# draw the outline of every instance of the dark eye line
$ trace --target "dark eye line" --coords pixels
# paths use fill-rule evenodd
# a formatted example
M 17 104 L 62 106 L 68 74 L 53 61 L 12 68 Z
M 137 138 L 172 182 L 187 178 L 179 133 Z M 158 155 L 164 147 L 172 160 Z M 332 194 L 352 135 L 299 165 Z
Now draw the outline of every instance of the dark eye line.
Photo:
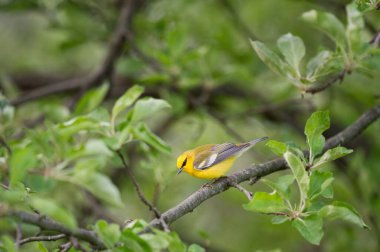
M 184 159 L 183 163 L 181 167 L 184 167 L 187 163 L 187 158 L 185 158 L 185 161 Z

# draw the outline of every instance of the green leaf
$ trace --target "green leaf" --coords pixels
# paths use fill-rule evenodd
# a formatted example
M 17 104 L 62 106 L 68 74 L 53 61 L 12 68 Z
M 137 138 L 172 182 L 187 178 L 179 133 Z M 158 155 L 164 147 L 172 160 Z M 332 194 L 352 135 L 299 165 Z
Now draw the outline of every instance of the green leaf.
M 345 29 L 344 25 L 332 14 L 327 12 L 319 12 L 315 10 L 311 10 L 302 14 L 302 18 L 306 21 L 314 25 L 319 29 L 327 34 L 341 49 L 345 49 L 347 44 L 346 40 Z
M 92 130 L 101 132 L 103 124 L 102 126 L 99 122 L 99 121 L 86 115 L 87 116 L 79 116 L 72 119 L 66 122 L 57 125 L 57 127 L 59 135 L 63 136 L 64 137 L 68 137 L 73 135 L 81 131 L 90 131 Z
M 309 163 L 312 164 L 314 160 L 315 156 L 319 155 L 322 151 L 325 143 L 325 139 L 322 133 L 327 130 L 330 126 L 329 111 L 317 111 L 312 114 L 307 121 L 305 127 L 305 134 L 307 138 L 307 142 L 309 146 L 310 152 L 310 158 Z
M 315 214 L 313 214 L 303 219 L 299 218 L 296 219 L 292 221 L 292 226 L 296 228 L 299 232 L 306 240 L 315 245 L 319 245 L 320 241 L 321 240 L 323 236 L 323 232 L 322 228 L 323 224 L 323 221 L 321 217 Z
M 88 114 L 88 117 L 97 121 L 101 122 L 101 124 L 108 124 L 108 123 L 110 120 L 110 114 L 108 110 L 106 108 L 102 107 L 98 107 Z
M 186 251 L 186 247 L 184 243 L 182 242 L 177 234 L 173 232 L 168 233 L 158 230 L 154 230 L 154 231 L 156 235 L 159 239 L 160 245 L 166 245 L 166 250 L 164 251 L 175 252 L 184 252 Z
M 161 84 L 170 81 L 171 77 L 168 73 L 162 73 L 152 72 L 148 72 L 150 73 L 146 73 L 142 74 L 138 81 L 143 84 Z
M 38 250 L 41 252 L 49 252 L 49 250 L 44 246 L 42 242 L 38 242 Z
M 59 205 L 55 203 L 53 199 L 44 198 L 40 198 L 40 197 L 35 196 L 31 198 L 30 203 L 33 208 L 43 215 L 46 215 L 57 221 L 66 225 L 67 227 L 72 228 L 76 228 L 77 225 L 76 220 L 72 214 L 62 206 L 59 206 Z
M 126 251 L 125 248 L 130 250 L 126 250 L 128 251 L 135 252 L 149 252 L 153 251 L 148 241 L 138 235 L 128 228 L 127 228 L 122 231 L 122 235 L 120 239 L 120 242 L 122 242 L 121 251 Z
M 334 179 L 332 173 L 328 172 L 313 171 L 310 177 L 310 182 L 308 192 L 308 199 L 313 200 L 324 193 L 331 185 Z
M 206 250 L 202 247 L 196 244 L 191 244 L 188 249 L 187 252 L 206 252 Z
M 301 198 L 303 200 L 305 200 L 309 184 L 309 177 L 305 169 L 305 167 L 301 160 L 295 155 L 288 151 L 284 154 L 284 157 L 294 176 L 297 182 L 298 186 L 300 190 Z
M 39 108 L 37 109 L 41 111 L 41 112 L 46 118 L 51 120 L 55 122 L 61 122 L 68 119 L 70 116 L 70 110 L 65 106 L 61 104 L 56 104 L 52 102 L 45 103 L 41 102 L 41 104 Z
M 89 139 L 86 143 L 84 149 L 84 153 L 87 155 L 91 156 L 95 156 L 100 155 L 104 157 L 110 157 L 113 155 L 112 151 L 108 148 L 105 142 L 99 139 Z
M 316 56 L 309 60 L 309 61 L 306 68 L 307 70 L 307 78 L 312 80 L 313 81 L 320 77 L 329 74 L 333 69 L 327 64 L 331 59 L 333 54 L 329 51 L 324 50 L 324 51 L 319 52 Z
M 1 245 L 0 250 L 2 247 L 4 248 L 6 252 L 16 252 L 19 250 L 16 248 L 16 244 L 10 236 L 6 235 L 2 235 L 0 241 L 1 239 Z
M 280 156 L 281 156 L 285 153 L 287 149 L 287 145 L 285 143 L 273 140 L 269 140 L 266 144 L 271 150 L 271 151 Z
M 148 98 L 141 99 L 138 101 L 136 103 L 133 110 L 132 122 L 137 122 L 150 117 L 154 115 L 159 111 L 166 108 L 171 108 L 170 104 L 165 101 L 166 100 L 152 98 L 150 97 L 146 97 Z
M 147 143 L 155 149 L 164 153 L 169 153 L 171 152 L 171 148 L 160 138 L 152 132 L 150 130 L 147 126 L 147 125 L 143 123 L 139 123 L 137 126 L 132 129 L 135 138 L 139 139 Z
M 109 157 L 101 155 L 95 155 L 97 156 L 80 157 L 79 159 L 75 160 L 74 169 L 73 168 L 74 174 L 81 170 L 93 171 L 97 171 L 101 170 L 105 168 L 109 159 Z
M 74 175 L 70 179 L 71 182 L 83 187 L 92 193 L 96 197 L 100 199 L 109 204 L 116 206 L 123 206 L 119 190 L 113 183 L 110 178 L 98 172 L 88 169 L 80 169 L 82 170 L 75 171 Z
M 272 224 L 281 224 L 285 222 L 290 220 L 288 216 L 280 215 L 278 216 L 274 216 L 271 220 Z
M 165 41 L 166 39 L 168 49 L 171 56 L 173 60 L 175 60 L 179 57 L 185 53 L 186 46 L 188 41 L 186 36 L 185 29 L 178 24 L 174 27 L 168 30 L 166 34 Z
M 320 158 L 316 160 L 313 166 L 313 168 L 314 168 L 323 164 L 327 162 L 332 161 L 347 155 L 353 152 L 354 151 L 350 149 L 346 149 L 345 147 L 338 146 L 325 152 Z
M 92 89 L 86 92 L 82 97 L 77 104 L 75 108 L 75 113 L 78 114 L 85 114 L 90 112 L 97 108 L 101 103 L 105 97 L 107 93 L 109 88 L 109 84 L 104 84 L 100 86 Z
M 334 192 L 332 184 L 331 185 L 326 187 L 326 188 L 321 194 L 324 198 L 331 199 L 333 198 Z
M 357 9 L 355 4 L 351 3 L 346 6 L 347 18 L 347 30 L 349 38 L 351 41 L 360 42 L 364 42 L 360 36 L 361 34 L 361 30 L 364 29 L 365 25 L 363 17 L 363 14 Z
M 23 203 L 28 196 L 28 191 L 25 187 L 23 183 L 19 182 L 17 184 L 13 184 L 8 190 L 1 187 L 0 188 L 0 198 L 2 202 L 5 202 L 11 205 L 16 204 Z
M 168 248 L 170 252 L 186 252 L 186 248 L 185 244 L 181 241 L 177 233 L 173 232 L 170 232 L 169 234 L 171 238 L 169 242 L 169 246 Z
M 355 0 L 355 4 L 357 5 L 358 11 L 359 9 L 362 13 L 363 12 L 369 11 L 377 9 L 380 2 L 379 0 Z
M 253 199 L 248 203 L 243 205 L 244 209 L 250 211 L 254 211 L 264 213 L 270 213 L 283 212 L 287 210 L 287 208 L 284 203 L 281 197 L 278 193 L 274 192 L 270 194 L 266 192 L 256 192 L 254 195 Z
M 280 176 L 275 182 L 269 181 L 271 180 L 264 179 L 260 180 L 269 186 L 274 190 L 277 191 L 280 196 L 285 200 L 289 198 L 289 188 L 293 183 L 295 178 L 294 175 L 283 175 L 285 176 Z
M 120 229 L 118 225 L 113 223 L 112 224 L 108 224 L 107 222 L 103 220 L 99 220 L 95 225 L 95 231 L 102 241 L 103 241 L 107 248 L 113 248 L 115 244 L 119 239 L 121 235 Z
M 286 77 L 288 74 L 288 67 L 284 61 L 274 52 L 267 47 L 266 45 L 261 42 L 257 41 L 252 41 L 251 39 L 251 44 L 253 48 L 256 52 L 261 60 L 274 72 L 278 74 Z
M 153 251 L 163 251 L 168 247 L 169 243 L 164 237 L 157 235 L 149 233 L 145 233 L 140 235 L 140 237 L 146 241 L 149 244 Z
M 12 154 L 10 158 L 10 187 L 14 186 L 19 182 L 23 180 L 28 170 L 32 168 L 36 168 L 37 164 L 38 164 L 37 155 L 30 145 L 26 145 L 26 146 L 14 148 Z
M 335 201 L 330 205 L 325 206 L 319 211 L 319 215 L 325 218 L 328 218 L 332 220 L 337 219 L 341 219 L 355 224 L 363 228 L 369 229 L 368 228 L 368 227 L 364 222 L 358 213 L 353 207 L 346 203 Z
M 168 248 L 170 252 L 182 252 L 180 251 L 186 252 L 186 245 L 182 242 L 177 233 L 171 232 L 169 233 L 171 238 L 169 243 L 169 247 Z
M 297 77 L 301 77 L 300 70 L 299 66 L 301 61 L 305 54 L 305 47 L 303 42 L 302 39 L 289 33 L 280 37 L 277 42 L 277 45 L 283 55 L 284 55 L 285 59 L 289 64 L 295 71 L 297 73 Z
M 132 87 L 126 92 L 126 93 L 117 100 L 112 110 L 112 112 L 111 121 L 114 122 L 118 114 L 134 103 L 140 96 L 144 91 L 144 88 L 140 86 L 136 85 Z

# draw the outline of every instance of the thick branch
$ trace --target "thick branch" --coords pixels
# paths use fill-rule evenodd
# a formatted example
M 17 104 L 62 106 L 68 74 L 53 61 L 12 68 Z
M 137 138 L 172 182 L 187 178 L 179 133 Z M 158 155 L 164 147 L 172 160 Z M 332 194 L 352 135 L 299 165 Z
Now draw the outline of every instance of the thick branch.
M 22 222 L 32 224 L 38 226 L 42 229 L 53 231 L 69 236 L 73 236 L 81 240 L 86 241 L 93 245 L 98 249 L 104 249 L 105 247 L 103 243 L 97 236 L 95 232 L 80 228 L 76 229 L 70 229 L 59 223 L 46 217 L 37 214 L 20 211 L 13 211 L 9 215 L 16 217 L 22 221 Z
M 127 34 L 129 27 L 135 3 L 135 0 L 124 0 L 122 6 L 118 23 L 112 37 L 106 54 L 103 61 L 98 69 L 86 76 L 62 81 L 38 88 L 26 94 L 22 95 L 11 102 L 12 105 L 20 105 L 29 101 L 37 99 L 46 96 L 62 92 L 74 90 L 80 88 L 86 88 L 100 84 L 104 79 L 108 79 L 113 70 L 115 63 L 122 53 L 124 44 L 127 38 Z
M 162 217 L 166 223 L 172 223 L 186 214 L 191 212 L 203 202 L 212 197 L 227 190 L 235 183 L 240 183 L 256 177 L 262 177 L 281 170 L 287 169 L 286 161 L 282 158 L 279 158 L 262 164 L 254 165 L 248 168 L 237 172 L 228 177 L 219 180 L 207 187 L 203 187 L 175 206 L 162 214 Z M 367 111 L 358 119 L 352 124 L 339 133 L 327 140 L 324 149 L 325 150 L 341 145 L 345 145 L 365 130 L 366 128 L 380 117 L 380 105 L 377 106 Z M 159 227 L 160 225 L 158 219 L 153 219 L 150 224 L 155 227 Z

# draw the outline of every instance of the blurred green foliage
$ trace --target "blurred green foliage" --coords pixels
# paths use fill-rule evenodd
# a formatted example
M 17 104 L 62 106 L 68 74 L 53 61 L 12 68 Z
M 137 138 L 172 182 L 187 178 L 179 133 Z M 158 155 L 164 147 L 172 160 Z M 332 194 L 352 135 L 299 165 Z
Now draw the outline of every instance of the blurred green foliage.
M 84 93 L 71 110 L 66 106 L 77 93 L 58 94 L 40 98 L 16 107 L 11 105 L 12 100 L 44 85 L 45 81 L 79 76 L 95 69 L 101 64 L 117 22 L 121 1 L 60 1 L 31 0 L 27 1 L 0 1 L 0 135 L 2 142 L 0 150 L 0 216 L 10 209 L 39 212 L 71 228 L 82 227 L 94 230 L 108 248 L 117 251 L 299 251 L 318 249 L 325 251 L 378 251 L 380 247 L 380 193 L 378 188 L 380 143 L 378 139 L 379 123 L 373 124 L 356 142 L 329 150 L 321 156 L 326 137 L 332 136 L 351 123 L 368 108 L 379 102 L 380 52 L 377 40 L 370 42 L 380 27 L 379 1 L 311 1 L 277 0 L 257 1 L 240 0 L 176 1 L 163 0 L 147 1 L 136 9 L 132 19 L 133 41 L 125 43 L 124 52 L 118 60 L 112 78 Z M 291 169 L 271 175 L 248 190 L 256 192 L 253 201 L 249 202 L 236 190 L 230 190 L 205 202 L 192 213 L 183 217 L 171 225 L 172 232 L 166 233 L 158 230 L 140 235 L 153 215 L 139 199 L 115 151 L 122 151 L 148 199 L 153 201 L 162 212 L 178 203 L 206 182 L 184 175 L 176 176 L 175 158 L 183 151 L 201 144 L 246 141 L 265 135 L 273 139 L 264 147 L 260 147 L 239 159 L 234 169 L 246 168 L 253 162 L 258 163 L 273 159 L 277 155 L 284 155 Z M 0 217 L 0 250 L 17 251 L 15 244 L 17 219 Z M 22 245 L 20 251 L 46 251 L 57 248 L 61 241 L 49 242 L 35 242 Z M 318 88 L 331 78 L 341 77 L 342 71 L 345 80 L 313 95 L 307 93 L 308 88 Z M 37 227 L 21 224 L 23 237 L 34 236 L 38 231 Z M 42 116 L 43 123 L 27 126 Z M 324 219 L 344 219 L 340 221 L 322 223 Z M 270 216 L 272 212 L 285 212 L 291 214 Z M 369 231 L 346 222 L 370 227 Z M 304 157 L 302 151 L 307 149 L 311 156 Z M 349 153 L 354 150 L 349 156 L 330 162 Z M 304 168 L 313 168 L 311 175 Z M 88 250 L 90 245 L 80 243 Z M 264 213 L 252 213 L 243 209 Z

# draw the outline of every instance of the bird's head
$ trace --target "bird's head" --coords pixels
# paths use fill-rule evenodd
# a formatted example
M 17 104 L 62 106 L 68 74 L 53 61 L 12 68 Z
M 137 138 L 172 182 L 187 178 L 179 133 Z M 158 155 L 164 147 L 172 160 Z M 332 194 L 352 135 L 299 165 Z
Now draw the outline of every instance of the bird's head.
M 191 156 L 189 152 L 187 151 L 183 153 L 177 158 L 177 166 L 178 170 L 177 175 L 181 173 L 184 169 L 186 172 L 186 168 L 189 167 L 190 163 L 191 162 L 193 161 Z

